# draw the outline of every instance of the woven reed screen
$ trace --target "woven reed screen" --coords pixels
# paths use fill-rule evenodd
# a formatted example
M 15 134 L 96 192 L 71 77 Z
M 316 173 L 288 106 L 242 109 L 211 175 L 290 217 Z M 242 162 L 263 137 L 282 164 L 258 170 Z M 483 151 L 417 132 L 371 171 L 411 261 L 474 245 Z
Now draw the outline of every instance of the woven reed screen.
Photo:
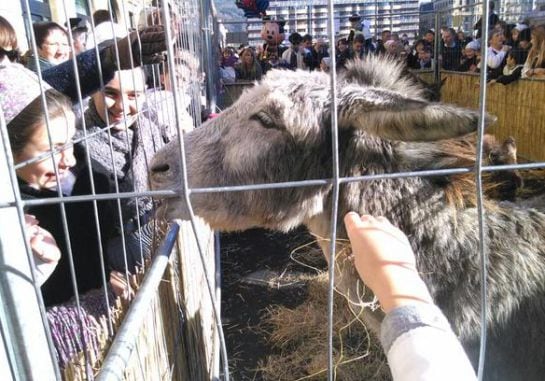
M 497 123 L 490 127 L 487 132 L 494 134 L 500 141 L 512 135 L 516 140 L 518 157 L 531 161 L 545 161 L 545 80 L 520 80 L 505 86 L 500 84 L 488 85 L 487 102 L 487 111 L 498 118 Z M 478 75 L 462 73 L 444 72 L 442 78 L 447 78 L 441 90 L 442 100 L 443 102 L 456 104 L 460 106 L 477 109 L 479 100 L 479 79 Z M 421 79 L 431 82 L 433 77 L 433 73 L 421 73 Z

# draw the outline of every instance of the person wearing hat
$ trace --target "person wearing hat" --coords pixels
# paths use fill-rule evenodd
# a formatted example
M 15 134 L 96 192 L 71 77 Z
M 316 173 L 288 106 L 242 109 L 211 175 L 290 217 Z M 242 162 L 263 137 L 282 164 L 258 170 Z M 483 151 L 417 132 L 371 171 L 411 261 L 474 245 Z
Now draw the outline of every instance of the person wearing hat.
M 288 37 L 291 46 L 287 50 L 283 52 L 282 56 L 282 60 L 285 61 L 292 70 L 299 69 L 305 70 L 307 67 L 304 61 L 304 48 L 302 45 L 303 38 L 299 33 L 295 32 Z
M 473 40 L 467 44 L 465 48 L 459 65 L 457 71 L 464 72 L 476 72 L 479 66 L 479 60 L 480 44 L 478 40 Z
M 34 200 L 73 195 L 90 195 L 93 189 L 96 193 L 107 193 L 111 191 L 107 179 L 93 173 L 94 188 L 90 184 L 89 168 L 85 165 L 83 146 L 71 144 L 75 131 L 75 118 L 70 100 L 45 83 L 40 84 L 36 75 L 19 64 L 8 63 L 0 66 L 0 108 L 5 120 L 21 197 L 25 200 Z M 112 209 L 109 201 L 101 201 L 97 204 L 99 212 L 100 230 L 95 222 L 93 202 L 64 203 L 67 220 L 67 236 L 63 224 L 61 205 L 56 203 L 25 206 L 25 213 L 36 221 L 29 228 L 36 225 L 50 234 L 49 245 L 58 244 L 60 255 L 57 266 L 41 287 L 45 305 L 57 304 L 69 300 L 74 294 L 69 256 L 71 252 L 77 279 L 78 293 L 103 286 L 101 281 L 107 278 L 109 270 L 101 268 L 99 231 L 104 240 L 114 231 Z M 42 93 L 45 98 L 46 110 L 42 107 Z
M 359 14 L 355 13 L 356 14 L 352 14 L 349 18 L 350 26 L 350 30 L 348 38 L 349 43 L 353 43 L 354 37 L 358 34 L 362 34 L 363 27 L 361 22 L 362 18 Z

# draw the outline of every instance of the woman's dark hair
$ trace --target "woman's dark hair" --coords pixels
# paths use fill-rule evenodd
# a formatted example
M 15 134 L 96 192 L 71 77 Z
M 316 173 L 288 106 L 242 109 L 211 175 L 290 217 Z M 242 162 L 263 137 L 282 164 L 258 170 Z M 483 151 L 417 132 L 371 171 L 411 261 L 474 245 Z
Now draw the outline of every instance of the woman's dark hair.
M 7 126 L 9 139 L 13 156 L 17 155 L 21 153 L 38 128 L 45 123 L 45 114 L 42 105 L 42 99 L 39 95 L 17 115 Z M 64 95 L 53 89 L 50 89 L 45 92 L 47 111 L 50 119 L 56 118 L 72 111 L 72 106 L 70 100 Z
M 33 24 L 34 33 L 35 37 L 36 45 L 41 48 L 47 38 L 53 30 L 61 30 L 66 36 L 66 30 L 60 25 L 54 22 L 38 22 Z
M 15 31 L 12 26 L 4 17 L 0 16 L 0 60 L 2 60 L 7 56 L 10 61 L 16 61 L 19 55 L 17 37 Z
M 110 12 L 107 10 L 102 9 L 94 12 L 92 18 L 93 16 L 93 20 L 95 27 L 101 24 L 102 23 L 111 21 L 110 16 Z M 118 21 L 117 20 L 115 10 L 112 13 L 112 18 L 114 23 Z
M 531 40 L 531 28 L 525 28 L 524 30 L 520 31 L 518 38 L 518 41 L 525 41 L 530 42 Z

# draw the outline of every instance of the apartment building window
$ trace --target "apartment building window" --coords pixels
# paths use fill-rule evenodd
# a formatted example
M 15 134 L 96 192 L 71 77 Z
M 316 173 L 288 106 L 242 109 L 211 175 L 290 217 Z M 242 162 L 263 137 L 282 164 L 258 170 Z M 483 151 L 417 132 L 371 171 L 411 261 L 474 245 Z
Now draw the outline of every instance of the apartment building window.
M 77 16 L 85 18 L 89 16 L 90 14 L 88 0 L 75 0 L 75 5 Z
M 29 4 L 31 17 L 33 22 L 47 21 L 51 20 L 51 14 L 49 2 L 48 0 L 29 0 Z M 28 18 L 26 11 L 26 0 L 21 0 L 21 5 L 23 10 L 23 14 L 25 23 L 26 25 Z M 29 33 L 26 34 L 29 35 Z

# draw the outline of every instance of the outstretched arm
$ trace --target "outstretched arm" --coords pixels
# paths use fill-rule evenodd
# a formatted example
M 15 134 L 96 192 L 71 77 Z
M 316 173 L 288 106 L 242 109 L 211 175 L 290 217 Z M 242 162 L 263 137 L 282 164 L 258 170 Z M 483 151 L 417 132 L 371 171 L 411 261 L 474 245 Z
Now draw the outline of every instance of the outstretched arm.
M 434 304 L 427 288 L 417 272 L 414 254 L 405 234 L 395 227 L 384 217 L 361 216 L 351 211 L 344 217 L 345 225 L 351 243 L 356 268 L 361 278 L 373 291 L 387 314 L 381 326 L 381 342 L 386 353 L 394 381 L 425 380 L 476 380 L 475 373 L 464 351 L 443 314 Z
M 102 71 L 103 84 L 108 83 L 113 77 L 116 70 L 127 70 L 142 65 L 160 63 L 164 58 L 161 53 L 166 50 L 166 39 L 163 26 L 153 26 L 142 29 L 138 32 L 132 32 L 126 37 L 117 41 L 117 51 L 113 41 L 100 48 L 100 61 L 95 49 L 91 49 L 76 56 L 76 61 L 81 89 L 82 98 L 89 96 L 100 88 L 100 75 L 99 64 Z M 76 77 L 72 59 L 42 72 L 45 81 L 58 91 L 69 97 L 74 103 L 78 101 L 78 93 L 76 83 Z M 117 59 L 117 53 L 119 53 L 119 63 Z

